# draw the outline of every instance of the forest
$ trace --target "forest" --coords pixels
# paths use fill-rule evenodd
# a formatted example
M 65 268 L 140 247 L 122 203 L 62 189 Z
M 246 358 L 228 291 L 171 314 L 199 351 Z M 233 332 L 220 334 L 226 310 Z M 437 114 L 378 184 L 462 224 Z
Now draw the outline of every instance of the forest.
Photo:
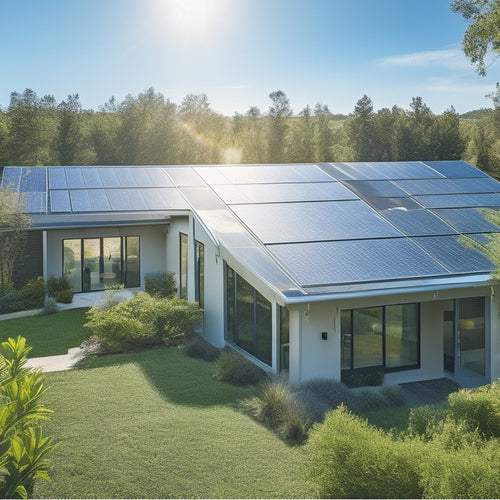
M 494 177 L 500 178 L 500 88 L 498 83 L 495 92 L 489 96 L 493 107 L 467 113 L 461 116 L 452 107 L 441 114 L 434 114 L 420 96 L 412 98 L 407 110 L 397 106 L 375 110 L 373 100 L 365 94 L 360 98 L 349 115 L 333 114 L 325 104 L 307 106 L 299 112 L 293 112 L 285 92 L 277 90 L 269 94 L 269 108 L 264 111 L 252 106 L 245 114 L 236 113 L 231 118 L 215 112 L 205 94 L 188 94 L 179 105 L 151 88 L 136 96 L 127 95 L 121 103 L 113 97 L 96 111 L 83 109 L 77 93 L 58 103 L 52 95 L 40 97 L 31 89 L 11 93 L 9 107 L 0 108 L 0 166 L 101 165 L 256 163 L 442 160 L 464 159 Z

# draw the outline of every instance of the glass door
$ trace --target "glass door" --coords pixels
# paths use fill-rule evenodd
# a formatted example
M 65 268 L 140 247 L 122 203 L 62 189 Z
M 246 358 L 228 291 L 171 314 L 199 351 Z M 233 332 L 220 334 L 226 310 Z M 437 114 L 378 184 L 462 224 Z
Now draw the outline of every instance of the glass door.
M 469 377 L 486 376 L 485 328 L 485 297 L 474 297 L 472 298 L 457 299 L 458 318 L 457 333 L 457 353 L 458 357 L 456 367 L 458 376 Z
M 83 292 L 105 289 L 101 281 L 101 264 L 102 260 L 101 255 L 101 238 L 89 238 L 83 240 Z

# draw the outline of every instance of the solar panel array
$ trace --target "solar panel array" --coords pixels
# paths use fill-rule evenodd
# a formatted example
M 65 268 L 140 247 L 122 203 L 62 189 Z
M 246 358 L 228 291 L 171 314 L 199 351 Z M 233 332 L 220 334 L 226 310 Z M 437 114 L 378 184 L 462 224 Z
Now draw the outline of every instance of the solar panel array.
M 295 293 L 298 286 L 305 294 L 344 284 L 369 284 L 380 281 L 405 280 L 486 273 L 496 268 L 477 248 L 488 243 L 488 234 L 500 232 L 500 228 L 487 219 L 487 211 L 500 209 L 500 183 L 465 162 L 442 162 L 342 163 L 275 165 L 149 166 L 99 167 L 39 167 L 5 168 L 2 183 L 21 194 L 20 200 L 28 213 L 49 215 L 193 210 L 231 255 L 285 293 Z

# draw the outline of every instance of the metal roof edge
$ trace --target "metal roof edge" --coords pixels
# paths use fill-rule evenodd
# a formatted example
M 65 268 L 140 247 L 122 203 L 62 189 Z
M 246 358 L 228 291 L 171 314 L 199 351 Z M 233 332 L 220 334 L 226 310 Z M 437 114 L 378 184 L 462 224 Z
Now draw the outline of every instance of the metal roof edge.
M 410 286 L 406 286 L 399 288 L 391 288 L 345 292 L 341 292 L 293 297 L 285 297 L 285 301 L 286 305 L 301 304 L 358 298 L 362 298 L 392 295 L 455 289 L 485 286 L 498 284 L 492 279 L 490 273 L 474 276 L 478 280 L 464 281 L 456 283 L 438 283 Z

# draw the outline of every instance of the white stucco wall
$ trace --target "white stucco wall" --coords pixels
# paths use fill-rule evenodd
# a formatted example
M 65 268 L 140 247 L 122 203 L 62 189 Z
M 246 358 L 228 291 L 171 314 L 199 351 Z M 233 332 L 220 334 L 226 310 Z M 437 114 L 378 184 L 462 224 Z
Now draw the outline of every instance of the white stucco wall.
M 47 275 L 61 276 L 63 271 L 63 240 L 74 238 L 111 237 L 124 236 L 140 236 L 140 254 L 141 286 L 143 286 L 144 273 L 160 270 L 165 271 L 165 238 L 167 230 L 167 225 L 138 226 L 102 227 L 91 228 L 52 230 L 47 230 Z
M 439 378 L 445 376 L 443 364 L 443 311 L 453 309 L 453 299 L 478 296 L 487 296 L 487 304 L 492 291 L 491 285 L 453 290 L 444 290 L 410 294 L 397 294 L 348 300 L 311 303 L 289 306 L 290 314 L 290 382 L 297 383 L 319 378 L 331 378 L 340 379 L 341 368 L 340 337 L 340 310 L 419 302 L 420 306 L 421 343 L 420 368 L 411 370 L 385 373 L 384 385 Z M 487 345 L 490 349 L 492 379 L 500 377 L 500 300 L 496 298 L 498 293 L 491 299 L 492 307 L 486 307 L 486 315 L 491 309 L 491 314 L 486 322 L 487 326 L 491 321 L 491 329 L 486 329 Z M 328 340 L 322 340 L 321 332 L 327 332 Z

